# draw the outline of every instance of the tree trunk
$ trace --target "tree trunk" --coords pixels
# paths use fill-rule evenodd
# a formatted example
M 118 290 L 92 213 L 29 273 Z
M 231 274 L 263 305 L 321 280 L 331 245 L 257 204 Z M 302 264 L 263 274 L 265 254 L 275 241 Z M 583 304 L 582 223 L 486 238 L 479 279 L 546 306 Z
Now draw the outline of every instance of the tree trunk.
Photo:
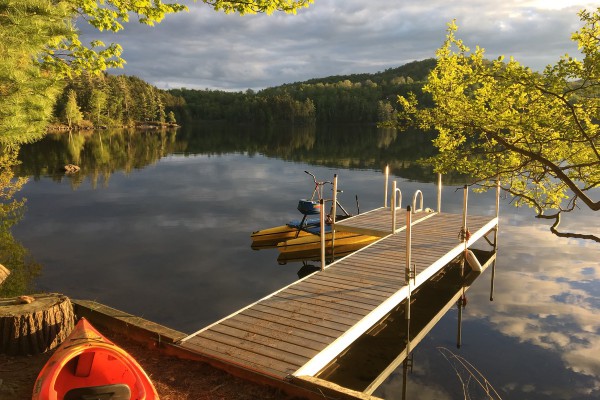
M 57 347 L 70 333 L 74 326 L 74 312 L 69 298 L 60 294 L 37 294 L 37 295 L 0 299 L 0 353 L 5 353 L 11 355 L 17 355 L 38 354 Z M 29 300 L 34 299 L 31 303 L 22 303 Z

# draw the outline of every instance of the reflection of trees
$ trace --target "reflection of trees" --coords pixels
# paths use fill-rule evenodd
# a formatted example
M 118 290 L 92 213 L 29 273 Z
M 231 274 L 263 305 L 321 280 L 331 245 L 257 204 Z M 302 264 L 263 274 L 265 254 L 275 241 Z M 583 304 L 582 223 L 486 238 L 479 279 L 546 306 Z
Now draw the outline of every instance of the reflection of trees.
M 11 148 L 0 148 L 0 262 L 12 272 L 0 287 L 0 297 L 9 297 L 19 295 L 29 291 L 32 280 L 41 271 L 41 266 L 29 260 L 28 251 L 18 242 L 14 238 L 10 230 L 23 216 L 25 201 L 12 198 L 25 182 L 25 178 L 14 178 L 13 168 L 17 163 L 17 149 Z
M 69 131 L 68 142 L 68 148 L 69 156 L 72 161 L 70 161 L 78 166 L 80 162 L 80 158 L 85 142 L 85 137 L 80 134 L 72 134 L 72 131 Z
M 309 150 L 313 148 L 316 138 L 316 127 L 312 124 L 297 125 L 283 124 L 279 125 L 259 126 L 240 124 L 234 124 L 214 122 L 204 122 L 197 125 L 184 127 L 178 134 L 179 147 L 187 154 L 222 154 L 244 152 L 250 154 L 274 154 L 280 158 L 292 154 L 299 149 Z
M 123 170 L 127 173 L 133 170 L 142 168 L 155 162 L 166 155 L 177 151 L 176 130 L 162 130 L 158 129 L 147 131 L 122 129 L 91 132 L 80 132 L 69 134 L 49 134 L 42 140 L 34 144 L 23 146 L 19 156 L 21 164 L 18 168 L 18 175 L 23 176 L 33 176 L 35 180 L 43 176 L 50 176 L 57 181 L 68 179 L 73 187 L 77 187 L 88 177 L 94 188 L 99 181 L 106 185 L 110 177 L 114 172 Z M 75 164 L 81 168 L 80 172 L 65 177 L 63 166 L 70 163 Z
M 417 131 L 401 132 L 379 129 L 371 125 L 314 125 L 292 126 L 288 125 L 261 127 L 220 123 L 202 123 L 201 125 L 185 127 L 177 138 L 182 142 L 180 147 L 187 153 L 196 154 L 223 154 L 235 152 L 246 152 L 250 154 L 262 154 L 272 157 L 334 167 L 373 169 L 382 169 L 386 164 L 390 165 L 392 173 L 406 178 L 425 181 L 433 180 L 434 176 L 431 170 L 417 163 L 418 159 L 431 156 L 434 150 L 431 144 L 432 134 Z
M 0 287 L 0 297 L 11 297 L 21 295 L 32 291 L 32 283 L 34 278 L 40 274 L 42 268 L 41 265 L 31 260 L 27 249 L 13 237 L 10 228 L 19 221 L 21 215 L 5 220 L 3 217 L 0 226 L 0 258 L 1 262 L 11 273 L 6 280 Z M 21 209 L 19 214 L 23 214 Z
M 377 146 L 384 149 L 388 148 L 397 138 L 398 130 L 391 128 L 379 128 L 377 134 L 378 132 L 378 141 Z
M 417 160 L 432 155 L 434 150 L 431 144 L 432 135 L 428 133 L 419 131 L 398 132 L 379 129 L 375 126 L 365 125 L 330 125 L 320 127 L 314 147 L 308 151 L 300 149 L 291 156 L 293 160 L 334 167 L 365 169 L 383 169 L 386 164 L 390 166 L 391 173 L 409 179 L 424 181 L 431 181 L 434 177 L 431 169 L 419 164 Z
M 81 132 L 70 134 L 49 135 L 41 142 L 23 147 L 20 157 L 23 163 L 18 170 L 22 176 L 32 175 L 35 179 L 48 175 L 58 181 L 68 178 L 73 187 L 79 186 L 87 177 L 93 185 L 106 184 L 112 173 L 121 170 L 127 172 L 153 163 L 165 155 L 176 152 L 188 154 L 223 154 L 234 153 L 261 154 L 271 157 L 339 168 L 382 169 L 389 164 L 393 174 L 414 180 L 427 181 L 435 179 L 431 170 L 417 163 L 418 159 L 431 156 L 434 150 L 431 144 L 432 134 L 417 131 L 399 132 L 388 129 L 379 129 L 372 125 L 317 125 L 313 124 L 295 125 L 288 124 L 260 126 L 214 122 L 203 122 L 196 125 L 189 125 L 179 131 L 165 130 L 142 131 L 136 130 L 107 130 L 99 132 Z M 66 178 L 62 169 L 68 162 L 81 166 L 81 171 Z

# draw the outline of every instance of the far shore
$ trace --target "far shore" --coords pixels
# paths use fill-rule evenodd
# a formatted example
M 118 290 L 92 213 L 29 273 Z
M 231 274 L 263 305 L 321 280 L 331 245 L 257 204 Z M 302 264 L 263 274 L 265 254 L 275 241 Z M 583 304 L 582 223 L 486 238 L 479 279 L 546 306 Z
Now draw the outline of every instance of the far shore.
M 178 128 L 181 126 L 176 123 L 171 123 L 156 121 L 136 121 L 135 123 L 128 125 L 99 125 L 95 125 L 89 121 L 85 121 L 82 123 L 77 125 L 69 126 L 67 124 L 57 123 L 52 123 L 48 125 L 47 132 L 51 133 L 64 132 L 71 132 L 112 129 L 114 128 L 119 129 L 127 128 L 144 129 L 161 129 Z

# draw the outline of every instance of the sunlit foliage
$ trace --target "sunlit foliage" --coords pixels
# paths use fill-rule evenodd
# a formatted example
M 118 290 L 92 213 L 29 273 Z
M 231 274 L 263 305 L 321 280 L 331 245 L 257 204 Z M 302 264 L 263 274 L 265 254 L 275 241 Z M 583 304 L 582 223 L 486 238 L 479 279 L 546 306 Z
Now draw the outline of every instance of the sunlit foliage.
M 493 186 L 496 177 L 500 177 L 503 189 L 515 197 L 516 204 L 528 204 L 537 210 L 538 216 L 556 218 L 556 228 L 560 212 L 570 211 L 582 204 L 595 211 L 600 210 L 600 201 L 593 199 L 594 189 L 600 185 L 600 129 L 598 124 L 600 111 L 600 8 L 594 12 L 581 11 L 579 15 L 584 26 L 571 37 L 578 44 L 584 58 L 580 61 L 565 54 L 555 65 L 549 65 L 542 73 L 536 73 L 513 59 L 488 61 L 484 56 L 484 49 L 477 47 L 473 52 L 455 35 L 457 28 L 454 22 L 450 24 L 445 42 L 437 52 L 437 66 L 430 74 L 424 91 L 432 96 L 435 108 L 421 108 L 414 96 L 398 97 L 402 110 L 399 115 L 398 126 L 415 125 L 423 129 L 435 129 L 439 133 L 433 144 L 439 149 L 439 155 L 429 160 L 439 172 L 456 171 L 470 175 L 483 187 Z

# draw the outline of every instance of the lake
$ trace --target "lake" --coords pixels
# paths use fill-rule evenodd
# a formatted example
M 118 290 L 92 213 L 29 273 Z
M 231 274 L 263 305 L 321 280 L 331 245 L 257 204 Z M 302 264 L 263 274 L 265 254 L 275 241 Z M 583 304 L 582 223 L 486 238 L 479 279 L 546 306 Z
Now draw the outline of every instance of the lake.
M 383 205 L 383 168 L 388 163 L 407 201 L 418 188 L 423 191 L 426 207 L 436 208 L 435 175 L 415 162 L 420 157 L 432 154 L 427 134 L 403 133 L 361 126 L 253 128 L 210 124 L 185 127 L 176 132 L 105 131 L 92 133 L 51 135 L 22 149 L 18 175 L 31 177 L 17 197 L 28 198 L 23 217 L 12 229 L 16 251 L 28 251 L 21 287 L 31 291 L 61 292 L 73 298 L 91 299 L 168 326 L 191 333 L 298 279 L 301 263 L 277 264 L 277 249 L 251 250 L 250 232 L 282 224 L 301 215 L 296 210 L 297 201 L 312 193 L 312 179 L 303 172 L 308 170 L 324 181 L 338 174 L 342 203 L 352 214 L 357 212 L 356 195 L 362 212 Z M 463 399 L 463 385 L 443 353 L 448 350 L 464 358 L 483 374 L 504 399 L 599 399 L 600 395 L 600 244 L 588 241 L 560 238 L 549 233 L 549 222 L 535 219 L 532 210 L 515 208 L 508 198 L 501 198 L 498 260 L 496 264 L 494 301 L 490 301 L 490 269 L 477 279 L 468 293 L 468 303 L 462 314 L 462 347 L 456 348 L 457 307 L 452 307 L 414 351 L 414 365 L 407 382 L 407 399 Z M 561 228 L 600 235 L 599 214 L 582 210 L 564 218 Z M 446 176 L 442 197 L 442 211 L 462 213 L 462 178 Z M 495 193 L 469 194 L 469 214 L 494 215 Z M 399 367 L 374 394 L 389 399 L 401 398 L 403 375 Z M 81 166 L 81 172 L 67 177 L 61 170 L 67 162 Z M 485 398 L 472 381 L 466 389 L 476 398 Z

